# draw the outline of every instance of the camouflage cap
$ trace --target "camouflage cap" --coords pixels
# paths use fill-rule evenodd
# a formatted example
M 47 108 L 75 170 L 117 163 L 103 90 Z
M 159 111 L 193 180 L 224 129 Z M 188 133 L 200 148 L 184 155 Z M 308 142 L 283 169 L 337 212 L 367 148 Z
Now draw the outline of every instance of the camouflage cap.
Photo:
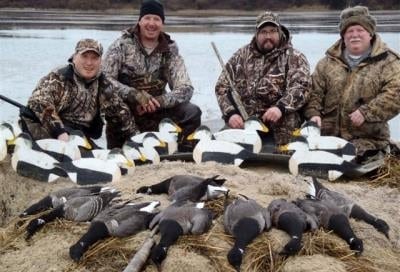
M 264 24 L 269 23 L 273 24 L 279 27 L 280 26 L 280 22 L 279 17 L 277 14 L 267 11 L 262 13 L 257 17 L 256 24 L 256 29 L 257 29 L 261 28 Z
M 103 52 L 103 48 L 101 44 L 97 41 L 93 39 L 81 39 L 77 44 L 75 48 L 75 53 L 79 53 L 80 54 L 90 51 L 96 52 L 99 56 L 101 56 Z

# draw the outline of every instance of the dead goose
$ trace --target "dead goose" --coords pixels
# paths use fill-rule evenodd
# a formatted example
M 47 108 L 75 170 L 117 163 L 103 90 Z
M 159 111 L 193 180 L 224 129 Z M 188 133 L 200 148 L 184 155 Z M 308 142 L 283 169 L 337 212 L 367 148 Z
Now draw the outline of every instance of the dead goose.
M 373 226 L 377 230 L 385 235 L 389 240 L 389 231 L 390 229 L 388 225 L 385 221 L 374 216 L 370 214 L 366 211 L 360 206 L 352 200 L 349 196 L 330 190 L 321 184 L 317 179 L 318 178 L 313 177 L 312 182 L 308 182 L 310 186 L 310 193 L 309 195 L 313 198 L 322 199 L 320 200 L 332 202 L 340 208 L 342 212 L 348 216 L 357 220 L 361 220 Z
M 64 188 L 51 193 L 37 202 L 28 207 L 24 212 L 20 214 L 21 217 L 24 216 L 36 214 L 42 211 L 57 207 L 62 204 L 63 204 L 68 200 L 75 197 L 94 195 L 98 194 L 103 191 L 113 191 L 114 189 L 110 187 L 94 186 L 90 186 L 86 187 L 82 187 Z
M 199 140 L 195 147 L 193 151 L 193 157 L 194 161 L 198 164 L 209 161 L 213 161 L 224 164 L 231 164 L 239 166 L 247 159 L 256 156 L 251 152 L 239 145 L 234 143 L 223 141 L 215 140 L 209 128 L 205 126 L 200 126 L 191 134 L 186 138 L 190 141 Z
M 224 227 L 226 232 L 232 235 L 235 239 L 235 243 L 233 247 L 227 255 L 228 261 L 237 271 L 239 271 L 246 246 L 250 243 L 262 232 L 269 229 L 271 225 L 270 215 L 268 211 L 260 205 L 255 200 L 244 197 L 235 200 L 225 208 L 224 215 Z
M 285 199 L 276 199 L 271 202 L 267 208 L 269 212 L 271 217 L 271 221 L 273 226 L 284 231 L 289 234 L 291 239 L 284 247 L 280 254 L 285 255 L 295 255 L 301 248 L 302 233 L 307 230 L 315 231 L 318 227 L 317 223 L 313 218 L 298 207 L 293 203 L 289 202 Z
M 80 222 L 90 221 L 102 210 L 109 204 L 109 202 L 120 194 L 118 191 L 112 190 L 114 191 L 107 191 L 101 192 L 97 195 L 83 196 L 71 198 L 48 213 L 41 216 L 29 222 L 29 223 L 26 229 L 27 233 L 26 239 L 30 239 L 36 232 L 42 228 L 45 224 L 54 220 L 57 218 L 64 218 L 71 221 Z
M 221 185 L 227 180 L 220 178 L 217 176 L 212 177 L 210 181 L 202 184 L 207 179 L 202 177 L 190 175 L 176 175 L 172 177 L 153 185 L 149 186 L 143 186 L 138 189 L 135 193 L 156 194 L 164 194 L 164 193 L 169 195 L 170 200 L 180 201 L 184 199 L 187 195 L 195 202 L 201 200 L 208 200 L 216 198 L 228 190 Z M 202 195 L 197 196 L 193 200 L 193 196 L 189 196 L 194 192 L 199 193 L 199 191 L 204 189 L 207 191 Z M 201 188 L 206 184 L 208 188 Z
M 244 129 L 227 129 L 219 131 L 213 134 L 216 140 L 232 142 L 240 145 L 249 151 L 255 153 L 260 153 L 262 146 L 262 140 L 258 133 L 259 130 L 262 133 L 266 133 L 269 131 L 268 129 L 261 120 L 255 117 L 249 117 L 244 123 Z
M 354 233 L 350 225 L 349 221 L 347 217 L 337 206 L 332 203 L 328 201 L 313 199 L 297 199 L 295 202 L 296 205 L 305 212 L 312 217 L 319 227 L 322 227 L 327 230 L 331 230 L 341 238 L 345 240 L 349 246 L 351 250 L 356 251 L 356 255 L 362 254 L 363 250 L 363 244 L 362 240 L 357 237 Z
M 176 242 L 179 236 L 189 234 L 199 235 L 205 233 L 210 228 L 212 221 L 212 215 L 210 211 L 204 208 L 204 203 L 195 204 L 192 203 L 179 206 L 175 205 L 171 205 L 154 217 L 150 224 L 151 230 L 158 223 L 161 237 L 160 241 L 151 251 L 150 259 L 158 266 L 160 266 L 162 262 L 167 256 L 168 248 Z
M 71 258 L 75 261 L 79 261 L 83 255 L 89 248 L 93 244 L 102 239 L 109 237 L 126 237 L 135 234 L 148 228 L 150 222 L 154 217 L 156 213 L 152 213 L 156 207 L 160 205 L 160 202 L 154 201 L 155 202 L 138 203 L 128 202 L 118 205 L 110 206 L 101 212 L 93 219 L 87 232 L 81 237 L 77 243 L 70 247 L 69 252 Z

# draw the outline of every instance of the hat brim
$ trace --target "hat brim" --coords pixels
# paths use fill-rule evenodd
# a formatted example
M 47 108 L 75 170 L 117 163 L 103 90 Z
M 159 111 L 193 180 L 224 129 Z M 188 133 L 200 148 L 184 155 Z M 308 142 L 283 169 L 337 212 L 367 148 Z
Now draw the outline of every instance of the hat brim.
M 274 21 L 270 20 L 266 20 L 261 22 L 255 27 L 258 29 L 262 27 L 266 24 L 272 24 L 278 27 L 279 27 L 279 24 Z
M 94 52 L 100 56 L 102 55 L 98 50 L 91 48 L 86 48 L 88 49 L 85 49 L 75 52 L 79 54 L 83 54 L 83 53 L 91 51 Z

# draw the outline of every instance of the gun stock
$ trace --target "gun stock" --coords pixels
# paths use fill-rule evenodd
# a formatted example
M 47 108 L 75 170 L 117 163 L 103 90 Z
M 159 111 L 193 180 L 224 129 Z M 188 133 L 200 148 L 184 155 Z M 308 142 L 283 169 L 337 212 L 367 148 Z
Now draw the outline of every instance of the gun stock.
M 231 88 L 231 96 L 235 105 L 234 105 L 237 109 L 244 120 L 247 120 L 249 117 L 242 102 L 239 94 L 236 89 L 232 80 L 230 77 L 228 71 L 227 73 L 227 77 L 229 84 Z M 214 42 L 211 42 L 211 44 L 217 57 L 222 68 L 222 70 L 226 70 L 224 63 Z

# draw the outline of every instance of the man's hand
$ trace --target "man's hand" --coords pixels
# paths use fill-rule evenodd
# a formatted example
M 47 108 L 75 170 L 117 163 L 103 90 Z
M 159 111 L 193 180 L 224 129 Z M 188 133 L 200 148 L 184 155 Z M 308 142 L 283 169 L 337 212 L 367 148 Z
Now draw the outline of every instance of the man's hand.
M 140 116 L 146 113 L 153 113 L 157 111 L 161 106 L 159 102 L 153 97 L 151 97 L 151 98 L 147 104 L 143 105 L 137 105 L 136 107 L 136 111 L 139 116 Z
M 351 119 L 353 125 L 357 127 L 361 126 L 365 121 L 365 118 L 361 112 L 358 109 L 350 114 L 349 113 L 350 121 Z
M 69 137 L 68 133 L 65 132 L 61 134 L 57 137 L 57 139 L 62 141 L 67 142 L 69 141 Z
M 275 123 L 282 117 L 282 113 L 281 111 L 278 107 L 274 106 L 266 110 L 267 111 L 263 114 L 262 119 L 264 123 L 269 122 Z
M 228 123 L 229 127 L 239 129 L 243 129 L 244 127 L 244 123 L 242 117 L 238 114 L 234 114 L 229 118 Z
M 140 91 L 132 90 L 128 93 L 127 98 L 128 102 L 132 104 L 138 104 L 142 106 L 144 106 L 149 103 L 149 102 L 153 97 L 148 93 L 144 91 Z
M 310 121 L 312 121 L 316 123 L 320 128 L 322 124 L 322 122 L 321 117 L 319 116 L 312 116 L 310 119 Z

